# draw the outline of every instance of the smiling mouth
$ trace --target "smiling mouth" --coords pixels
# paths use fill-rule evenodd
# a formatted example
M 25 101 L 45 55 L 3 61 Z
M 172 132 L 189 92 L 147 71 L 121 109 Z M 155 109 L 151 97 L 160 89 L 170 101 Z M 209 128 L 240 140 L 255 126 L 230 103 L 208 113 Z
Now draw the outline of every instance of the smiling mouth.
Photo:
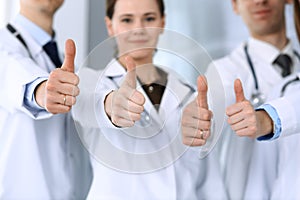
M 263 17 L 270 14 L 271 12 L 271 10 L 267 9 L 263 10 L 261 10 L 254 12 L 255 17 L 256 16 Z
M 139 44 L 143 43 L 147 43 L 149 41 L 147 40 L 133 40 L 129 42 Z

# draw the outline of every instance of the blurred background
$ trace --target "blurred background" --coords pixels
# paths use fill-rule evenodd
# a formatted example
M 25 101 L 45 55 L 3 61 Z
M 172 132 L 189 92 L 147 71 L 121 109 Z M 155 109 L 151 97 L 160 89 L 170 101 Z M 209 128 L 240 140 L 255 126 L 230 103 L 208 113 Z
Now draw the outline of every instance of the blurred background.
M 232 9 L 230 0 L 165 0 L 166 8 L 166 28 L 180 33 L 190 37 L 203 46 L 208 52 L 213 59 L 218 58 L 227 54 L 241 42 L 247 39 L 248 35 L 245 27 L 242 22 L 241 18 L 234 13 Z M 68 38 L 72 38 L 76 41 L 77 51 L 76 63 L 79 67 L 84 61 L 89 52 L 108 37 L 104 23 L 105 9 L 105 0 L 65 0 L 64 4 L 61 9 L 57 12 L 55 23 L 55 28 L 57 30 L 57 37 L 60 49 L 63 50 L 64 41 Z M 19 0 L 0 0 L 0 26 L 2 27 L 14 17 L 19 9 Z M 292 6 L 287 6 L 287 20 L 288 34 L 291 39 L 296 41 L 296 37 L 294 29 L 292 11 Z M 295 47 L 299 52 L 299 45 Z

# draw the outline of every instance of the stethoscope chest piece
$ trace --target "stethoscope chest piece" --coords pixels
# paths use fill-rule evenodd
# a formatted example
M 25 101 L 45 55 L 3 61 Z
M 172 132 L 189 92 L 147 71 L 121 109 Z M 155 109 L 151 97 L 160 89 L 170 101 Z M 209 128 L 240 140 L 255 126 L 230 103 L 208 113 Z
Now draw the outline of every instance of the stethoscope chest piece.
M 260 106 L 264 103 L 266 99 L 265 95 L 261 93 L 258 91 L 257 91 L 253 93 L 251 97 L 250 101 L 254 108 L 258 108 Z

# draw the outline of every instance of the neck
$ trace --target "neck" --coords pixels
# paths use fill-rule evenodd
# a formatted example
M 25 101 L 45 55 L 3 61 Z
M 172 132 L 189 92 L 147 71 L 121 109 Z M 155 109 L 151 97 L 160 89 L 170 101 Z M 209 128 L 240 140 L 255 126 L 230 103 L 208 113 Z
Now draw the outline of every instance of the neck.
M 151 63 L 144 65 L 141 67 L 137 68 L 136 72 L 137 74 L 137 75 L 143 84 L 146 84 L 157 83 L 157 81 L 159 81 L 161 76 L 157 70 L 157 68 Z
M 22 9 L 21 7 L 20 14 L 21 14 L 34 23 L 45 31 L 50 35 L 52 36 L 53 34 L 53 27 L 52 29 L 53 23 L 53 15 L 48 15 L 44 13 L 40 12 L 35 12 L 32 10 L 28 10 L 24 8 Z
M 150 58 L 136 59 L 134 59 L 134 61 L 136 65 L 136 73 L 140 80 L 145 84 L 149 84 L 155 82 L 160 79 L 160 75 L 158 72 L 156 68 L 153 64 L 153 60 L 151 56 Z M 126 65 L 125 58 L 124 56 L 119 58 L 119 61 L 124 68 L 126 69 Z
M 258 40 L 266 42 L 274 46 L 280 50 L 284 50 L 282 49 L 287 45 L 288 41 L 287 37 L 286 36 L 286 31 L 284 30 L 279 33 L 270 34 L 266 35 L 261 35 L 251 34 L 252 37 Z
M 148 64 L 152 64 L 153 62 L 153 61 L 152 57 L 148 57 L 150 58 L 144 58 L 140 59 L 132 58 L 134 59 L 134 63 L 135 63 L 137 67 L 140 66 Z M 122 56 L 118 58 L 119 61 L 126 70 L 126 65 L 125 58 L 127 55 L 123 56 Z

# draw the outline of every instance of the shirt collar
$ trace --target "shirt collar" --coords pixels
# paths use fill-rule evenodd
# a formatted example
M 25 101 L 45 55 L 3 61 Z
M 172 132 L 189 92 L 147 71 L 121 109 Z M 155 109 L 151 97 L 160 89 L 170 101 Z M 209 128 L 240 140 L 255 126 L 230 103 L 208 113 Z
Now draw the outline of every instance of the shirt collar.
M 15 19 L 15 22 L 23 27 L 26 27 L 27 32 L 31 35 L 34 40 L 40 45 L 43 46 L 47 43 L 53 39 L 54 39 L 55 33 L 53 37 L 53 38 L 45 31 L 28 19 L 22 15 L 20 14 L 18 14 Z
M 269 43 L 250 37 L 248 42 L 249 48 L 249 52 L 255 54 L 260 57 L 267 61 L 268 63 L 272 64 L 279 55 L 279 54 L 283 53 L 289 55 L 292 59 L 294 56 L 292 44 L 289 40 L 287 45 L 284 47 L 282 51 L 281 51 Z
M 116 77 L 125 75 L 126 71 L 125 69 L 120 63 L 117 59 L 112 59 L 114 60 L 111 60 L 107 66 L 108 66 L 104 73 L 106 75 L 104 76 L 111 77 Z

